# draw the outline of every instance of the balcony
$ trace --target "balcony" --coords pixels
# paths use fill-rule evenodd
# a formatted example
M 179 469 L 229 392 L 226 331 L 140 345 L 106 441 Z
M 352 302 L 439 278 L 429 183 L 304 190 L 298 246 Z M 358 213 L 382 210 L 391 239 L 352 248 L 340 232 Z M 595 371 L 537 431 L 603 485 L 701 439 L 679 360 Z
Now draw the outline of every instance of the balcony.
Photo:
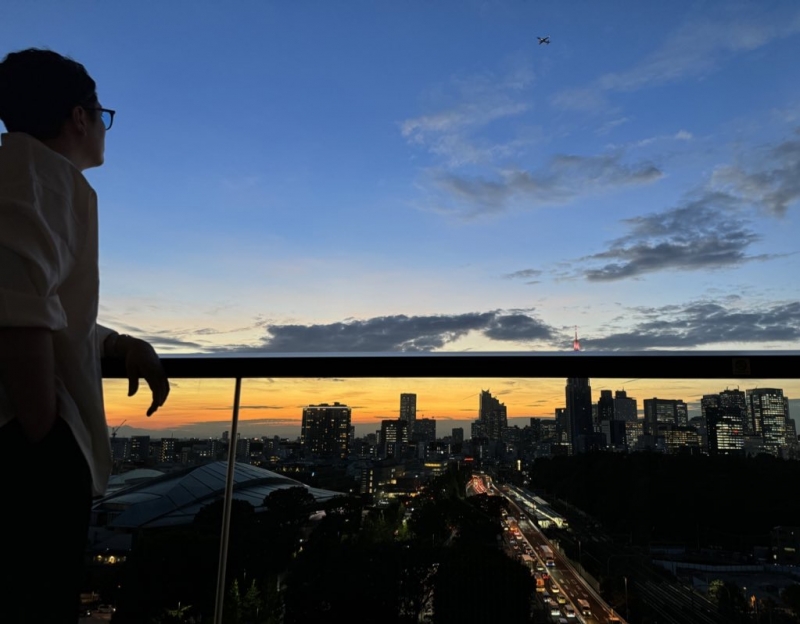
M 258 566 L 258 562 L 248 561 L 240 537 L 253 535 L 251 527 L 236 524 L 252 522 L 238 505 L 245 500 L 255 507 L 275 490 L 296 484 L 291 474 L 271 472 L 268 476 L 246 463 L 237 463 L 237 434 L 247 422 L 241 415 L 254 395 L 264 390 L 256 385 L 265 379 L 277 384 L 289 380 L 305 380 L 316 383 L 335 380 L 392 380 L 411 390 L 416 380 L 440 380 L 442 384 L 489 380 L 499 383 L 507 379 L 549 382 L 559 385 L 562 399 L 565 378 L 614 379 L 613 383 L 637 380 L 709 380 L 708 391 L 717 391 L 723 384 L 753 385 L 794 381 L 800 368 L 800 352 L 658 352 L 630 353 L 462 353 L 271 354 L 168 356 L 163 359 L 168 376 L 176 383 L 169 401 L 178 403 L 182 394 L 196 394 L 195 404 L 201 400 L 193 385 L 226 380 L 227 389 L 221 396 L 215 384 L 216 410 L 225 416 L 228 438 L 226 462 L 207 463 L 201 469 L 180 471 L 156 480 L 170 491 L 160 500 L 147 502 L 135 513 L 119 502 L 100 504 L 94 518 L 106 527 L 100 543 L 109 545 L 108 552 L 96 554 L 98 565 L 113 566 L 136 539 L 146 539 L 150 548 L 170 549 L 170 531 L 193 520 L 203 506 L 218 500 L 221 515 L 206 520 L 218 528 L 218 539 L 192 553 L 172 553 L 173 557 L 189 556 L 206 575 L 215 578 L 213 601 L 209 593 L 201 610 L 189 596 L 198 594 L 177 577 L 174 584 L 185 589 L 187 598 L 164 611 L 171 621 L 186 621 L 202 612 L 206 621 L 223 622 L 234 608 L 243 610 L 249 588 L 257 591 L 261 605 L 275 604 L 284 580 L 279 573 L 268 574 L 277 591 L 270 593 L 261 585 L 248 586 L 247 565 Z M 326 487 L 310 488 L 319 508 L 342 514 L 343 522 L 347 520 L 349 511 L 333 510 L 345 499 Z M 120 362 L 104 361 L 103 376 L 112 383 L 125 377 Z M 323 397 L 325 391 L 307 399 L 308 404 L 337 397 L 336 393 Z M 145 488 L 135 485 L 126 492 L 143 495 Z M 165 538 L 141 537 L 149 531 L 163 534 Z M 302 542 L 289 556 L 298 557 L 303 550 Z M 477 406 L 467 418 L 471 420 L 477 416 Z M 150 552 L 150 564 L 160 560 Z M 161 561 L 169 567 L 171 559 L 165 556 Z M 110 425 L 114 425 L 115 414 L 109 413 Z M 152 418 L 155 427 L 161 411 Z M 120 618 L 126 605 L 120 604 Z M 301 432 L 298 418 L 296 436 Z M 115 543 L 121 552 L 113 552 Z M 389 398 L 396 403 L 397 394 Z M 235 561 L 229 560 L 235 550 Z

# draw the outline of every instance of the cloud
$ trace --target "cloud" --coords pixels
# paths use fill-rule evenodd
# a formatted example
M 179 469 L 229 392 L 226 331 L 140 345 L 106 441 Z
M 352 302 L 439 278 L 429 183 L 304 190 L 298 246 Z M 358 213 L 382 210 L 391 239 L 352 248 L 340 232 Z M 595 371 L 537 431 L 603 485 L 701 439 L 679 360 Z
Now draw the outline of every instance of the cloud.
M 273 425 L 290 424 L 295 425 L 301 422 L 301 416 L 294 418 L 281 417 L 273 418 L 239 419 L 240 426 L 269 425 Z M 187 421 L 175 424 L 170 427 L 171 430 L 192 429 L 198 426 L 230 427 L 231 419 L 225 420 L 209 420 Z
M 181 333 L 200 336 L 209 336 L 243 332 L 248 331 L 262 327 L 266 324 L 266 321 L 259 321 L 254 324 L 227 329 L 210 328 L 210 327 L 192 329 L 182 330 L 177 330 Z
M 515 201 L 531 209 L 538 206 L 563 203 L 591 193 L 653 182 L 661 178 L 663 174 L 654 164 L 647 162 L 633 164 L 623 163 L 621 153 L 592 156 L 555 155 L 544 169 L 536 171 L 513 169 L 502 170 L 494 179 L 462 176 L 450 173 L 440 173 L 435 180 L 436 186 L 456 204 L 456 210 L 470 216 L 486 213 L 499 213 Z
M 616 128 L 630 121 L 629 117 L 622 117 L 606 122 L 595 131 L 595 135 L 596 134 L 600 136 L 607 134 Z
M 606 94 L 613 92 L 628 92 L 706 75 L 717 69 L 725 60 L 739 53 L 755 50 L 766 45 L 774 40 L 790 36 L 800 32 L 800 11 L 794 6 L 787 5 L 774 10 L 757 13 L 746 11 L 717 16 L 692 17 L 657 49 L 637 64 L 624 71 L 602 75 L 589 85 L 563 91 L 553 96 L 552 103 L 555 107 L 579 110 L 595 110 L 605 104 Z
M 449 166 L 457 167 L 462 165 L 491 161 L 517 153 L 528 141 L 519 138 L 500 143 L 479 134 L 488 124 L 521 115 L 529 110 L 530 106 L 523 93 L 532 82 L 533 76 L 528 68 L 522 68 L 503 76 L 488 74 L 472 76 L 465 79 L 453 79 L 448 87 L 456 91 L 456 103 L 440 111 L 404 120 L 399 124 L 401 135 L 411 144 L 425 147 L 432 153 L 443 158 Z
M 150 331 L 124 322 L 110 321 L 109 325 L 118 331 L 128 333 L 137 338 L 143 339 L 149 343 L 160 353 L 168 353 L 178 351 L 210 352 L 216 349 L 207 342 L 200 342 L 191 339 L 196 337 L 201 341 L 203 337 L 237 333 L 259 329 L 267 325 L 268 321 L 259 319 L 247 326 L 240 326 L 230 329 L 219 329 L 210 327 L 194 328 L 174 328 L 167 330 Z
M 441 135 L 463 130 L 470 127 L 481 127 L 497 119 L 520 114 L 528 110 L 528 105 L 522 102 L 515 102 L 504 97 L 478 103 L 464 104 L 455 109 L 431 115 L 405 120 L 401 125 L 401 134 L 409 140 L 416 143 L 425 144 L 431 140 L 432 135 Z
M 203 351 L 207 347 L 199 343 L 168 335 L 166 333 L 173 333 L 165 331 L 163 332 L 150 333 L 144 332 L 132 332 L 134 336 L 150 343 L 156 351 L 192 350 Z
M 694 135 L 685 129 L 681 129 L 673 134 L 664 134 L 646 137 L 646 138 L 635 140 L 624 143 L 608 143 L 605 148 L 609 150 L 624 151 L 638 149 L 659 143 L 670 142 L 682 142 L 687 143 L 694 140 Z
M 413 316 L 399 315 L 379 317 L 363 320 L 351 320 L 326 324 L 301 325 L 297 324 L 272 324 L 267 326 L 267 335 L 260 345 L 253 346 L 218 348 L 217 351 L 320 352 L 399 352 L 430 351 L 440 349 L 471 332 L 477 332 L 493 340 L 529 343 L 540 341 L 550 343 L 559 340 L 559 331 L 529 314 L 493 311 L 489 312 L 448 315 Z
M 679 306 L 675 305 L 633 311 L 637 319 L 629 330 L 597 338 L 583 338 L 582 343 L 586 351 L 611 350 L 634 351 L 652 349 L 674 349 L 704 347 L 720 344 L 740 343 L 751 344 L 780 343 L 785 346 L 797 343 L 800 339 L 800 302 L 795 301 L 748 307 L 727 307 L 715 302 L 700 300 Z
M 579 262 L 589 265 L 582 270 L 582 276 L 591 281 L 612 281 L 664 270 L 703 270 L 735 267 L 753 261 L 770 259 L 776 255 L 750 255 L 748 249 L 761 239 L 747 214 L 754 212 L 772 217 L 782 217 L 800 198 L 800 138 L 793 138 L 755 150 L 756 167 L 749 171 L 740 166 L 723 166 L 716 169 L 703 189 L 674 208 L 621 221 L 629 232 L 609 242 L 607 250 L 582 258 Z
M 496 317 L 491 325 L 483 331 L 484 335 L 494 340 L 518 342 L 527 342 L 541 340 L 550 340 L 556 335 L 551 328 L 535 318 L 522 314 L 511 314 Z
M 524 270 L 519 270 L 512 273 L 506 274 L 503 277 L 507 279 L 529 279 L 538 277 L 542 275 L 543 271 L 535 269 L 522 269 Z
M 800 199 L 800 138 L 795 137 L 763 150 L 763 155 L 759 154 L 760 170 L 748 172 L 736 166 L 719 167 L 712 176 L 711 185 L 737 195 L 743 200 L 774 216 L 784 216 L 791 205 Z
M 580 259 L 591 266 L 582 272 L 589 281 L 608 281 L 640 276 L 646 273 L 665 270 L 709 270 L 736 266 L 765 257 L 747 255 L 748 248 L 761 237 L 750 229 L 748 221 L 725 213 L 724 208 L 737 200 L 725 194 L 709 192 L 677 208 L 623 220 L 630 233 L 610 242 L 608 250 Z
M 241 405 L 239 410 L 277 410 L 284 409 L 285 406 L 259 405 Z M 233 405 L 225 407 L 209 407 L 205 409 L 212 410 L 230 411 L 233 409 Z
M 692 133 L 682 129 L 672 135 L 661 135 L 650 137 L 634 142 L 632 146 L 635 147 L 643 147 L 661 141 L 671 140 L 676 141 L 690 141 L 694 138 Z

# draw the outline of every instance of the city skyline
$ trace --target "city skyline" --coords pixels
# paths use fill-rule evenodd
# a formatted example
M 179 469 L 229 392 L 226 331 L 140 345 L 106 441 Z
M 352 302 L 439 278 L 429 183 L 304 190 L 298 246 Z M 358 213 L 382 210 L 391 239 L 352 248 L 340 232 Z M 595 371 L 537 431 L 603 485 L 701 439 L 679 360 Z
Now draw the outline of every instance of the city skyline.
M 541 380 L 519 379 L 419 379 L 293 380 L 244 380 L 238 432 L 245 436 L 263 436 L 300 437 L 303 409 L 311 405 L 338 402 L 351 408 L 357 438 L 380 429 L 382 419 L 399 419 L 400 393 L 417 394 L 417 418 L 435 418 L 439 423 L 439 435 L 446 435 L 450 428 L 462 427 L 469 436 L 472 424 L 480 415 L 476 404 L 482 390 L 489 389 L 493 395 L 507 404 L 509 426 L 525 426 L 531 417 L 553 419 L 556 408 L 565 407 L 564 379 Z M 179 437 L 218 437 L 223 430 L 230 429 L 234 380 L 178 380 L 178 389 L 182 397 L 169 415 L 147 419 L 136 403 L 144 398 L 127 399 L 123 390 L 128 384 L 120 380 L 105 380 L 107 403 L 121 406 L 107 409 L 110 430 L 124 422 L 118 432 L 120 436 L 167 431 Z M 629 380 L 625 385 L 614 379 L 592 378 L 592 403 L 597 404 L 603 390 L 626 390 L 629 397 L 637 400 L 638 418 L 644 418 L 644 399 L 683 400 L 688 405 L 688 418 L 700 416 L 702 396 L 730 389 L 780 388 L 789 399 L 790 415 L 794 420 L 800 412 L 800 394 L 795 383 L 790 380 L 662 380 Z

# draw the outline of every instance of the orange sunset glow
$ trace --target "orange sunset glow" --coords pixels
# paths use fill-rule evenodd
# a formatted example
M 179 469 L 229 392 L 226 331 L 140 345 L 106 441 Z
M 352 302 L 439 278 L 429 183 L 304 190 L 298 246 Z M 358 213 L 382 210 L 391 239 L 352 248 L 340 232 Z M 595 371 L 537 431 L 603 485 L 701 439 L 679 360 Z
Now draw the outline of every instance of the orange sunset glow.
M 447 435 L 451 426 L 466 426 L 477 417 L 479 392 L 486 388 L 508 406 L 509 425 L 525 426 L 529 417 L 553 418 L 555 408 L 564 406 L 564 379 L 426 378 L 413 379 L 247 379 L 243 380 L 240 408 L 240 433 L 247 436 L 278 435 L 295 437 L 299 435 L 303 407 L 312 404 L 340 402 L 352 408 L 352 420 L 358 436 L 375 431 L 381 419 L 398 418 L 400 393 L 417 393 L 417 417 L 434 418 L 442 422 L 440 435 Z M 109 379 L 104 382 L 107 418 L 111 428 L 124 423 L 119 435 L 126 435 L 126 428 L 169 432 L 178 437 L 217 435 L 230 427 L 235 383 L 233 379 L 173 379 L 170 396 L 165 405 L 150 418 L 144 416 L 150 400 L 148 390 L 143 381 L 136 396 L 127 398 L 127 381 Z M 694 380 L 608 379 L 590 379 L 595 401 L 602 389 L 625 389 L 631 397 L 636 398 L 641 412 L 643 399 L 655 397 L 684 399 L 691 410 L 703 395 L 729 388 L 777 387 L 783 389 L 790 398 L 800 395 L 800 383 L 784 380 Z

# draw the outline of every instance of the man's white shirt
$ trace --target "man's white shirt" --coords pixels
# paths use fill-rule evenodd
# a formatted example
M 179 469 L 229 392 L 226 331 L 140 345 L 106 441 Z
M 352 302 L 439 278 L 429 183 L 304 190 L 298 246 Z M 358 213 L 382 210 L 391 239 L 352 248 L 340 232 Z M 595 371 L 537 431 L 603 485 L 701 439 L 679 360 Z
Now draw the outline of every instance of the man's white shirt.
M 100 360 L 103 342 L 112 331 L 97 324 L 99 287 L 97 195 L 83 175 L 71 162 L 36 139 L 24 133 L 2 134 L 0 149 L 0 327 L 37 327 L 52 330 L 56 368 L 56 394 L 58 414 L 70 427 L 90 467 L 94 494 L 99 495 L 105 491 L 112 464 L 109 438 L 104 409 Z M 0 427 L 15 417 L 0 383 Z

